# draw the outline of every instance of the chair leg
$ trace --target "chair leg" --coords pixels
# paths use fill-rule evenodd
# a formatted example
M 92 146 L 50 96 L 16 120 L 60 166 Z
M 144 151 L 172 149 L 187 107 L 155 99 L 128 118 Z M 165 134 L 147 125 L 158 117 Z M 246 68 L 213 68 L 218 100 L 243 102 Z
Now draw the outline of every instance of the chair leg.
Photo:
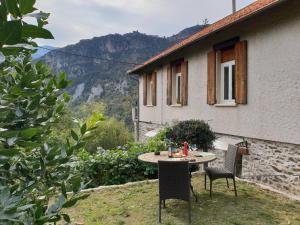
M 205 174 L 205 191 L 206 189 L 206 182 L 207 176 L 205 172 Z
M 237 198 L 237 191 L 236 187 L 235 178 L 233 178 L 233 182 L 234 186 L 235 195 Z
M 194 189 L 192 185 L 192 183 L 190 186 L 192 193 L 195 198 L 195 201 L 198 202 L 198 199 L 196 193 L 195 194 Z
M 212 180 L 210 178 L 210 197 L 212 197 Z
M 227 186 L 229 189 L 229 185 L 228 178 L 226 178 Z
M 159 223 L 161 223 L 161 200 L 159 200 Z
M 165 200 L 163 200 L 163 208 L 166 208 Z
M 191 223 L 191 200 L 189 200 L 188 203 L 188 213 L 189 219 L 189 223 Z

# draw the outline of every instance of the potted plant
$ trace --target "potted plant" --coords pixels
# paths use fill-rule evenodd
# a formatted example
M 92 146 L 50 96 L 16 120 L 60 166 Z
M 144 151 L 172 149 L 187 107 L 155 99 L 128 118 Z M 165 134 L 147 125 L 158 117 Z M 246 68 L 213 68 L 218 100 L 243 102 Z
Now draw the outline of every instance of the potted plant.
M 238 146 L 238 151 L 239 155 L 249 155 L 249 152 L 248 143 L 243 137 L 243 142 L 239 143 Z
M 161 150 L 162 151 L 165 151 L 166 149 L 166 143 L 163 141 L 158 141 L 156 145 L 156 147 L 154 153 L 156 155 L 160 155 Z
M 182 121 L 178 123 L 171 127 L 167 128 L 166 133 L 166 138 L 179 146 L 182 146 L 185 141 L 189 143 L 191 145 L 196 145 L 197 149 L 202 149 L 203 151 L 207 151 L 208 149 L 213 147 L 213 143 L 216 138 L 215 134 L 214 133 L 206 122 L 199 120 L 188 120 L 186 121 Z

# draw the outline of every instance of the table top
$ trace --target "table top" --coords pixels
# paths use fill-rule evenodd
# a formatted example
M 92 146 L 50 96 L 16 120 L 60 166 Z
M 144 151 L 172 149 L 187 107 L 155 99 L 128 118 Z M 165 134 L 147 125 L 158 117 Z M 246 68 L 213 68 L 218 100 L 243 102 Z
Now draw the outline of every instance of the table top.
M 204 152 L 204 153 L 196 151 L 190 151 L 188 156 L 187 157 L 179 158 L 170 158 L 168 157 L 168 153 L 167 151 L 164 151 L 160 152 L 160 155 L 155 155 L 154 152 L 146 153 L 143 154 L 138 157 L 139 160 L 142 161 L 155 164 L 158 164 L 158 161 L 176 161 L 189 160 L 189 163 L 192 164 L 200 164 L 210 162 L 216 160 L 216 155 L 212 153 L 208 153 Z

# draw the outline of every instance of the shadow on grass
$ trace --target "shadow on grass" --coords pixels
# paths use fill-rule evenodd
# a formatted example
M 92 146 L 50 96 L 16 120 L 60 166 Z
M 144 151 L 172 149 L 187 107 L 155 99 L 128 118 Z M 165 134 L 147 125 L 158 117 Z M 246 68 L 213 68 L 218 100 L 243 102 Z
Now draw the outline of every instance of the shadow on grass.
M 195 202 L 194 197 L 192 203 L 192 224 L 202 225 L 213 224 L 231 225 L 260 224 L 266 225 L 271 224 L 281 224 L 277 214 L 283 211 L 288 211 L 294 208 L 293 206 L 286 204 L 272 204 L 273 198 L 257 191 L 252 185 L 245 187 L 239 181 L 238 193 L 238 197 L 234 196 L 233 184 L 230 189 L 228 189 L 224 180 L 218 180 L 214 181 L 212 198 L 210 198 L 208 190 L 204 190 L 204 187 L 198 187 L 204 184 L 196 183 L 195 187 L 197 192 L 198 202 Z M 168 200 L 166 203 L 167 208 L 162 211 L 162 219 L 166 218 L 165 223 L 162 224 L 178 224 L 171 221 L 179 221 L 179 224 L 188 224 L 188 207 L 187 202 L 175 200 Z
M 226 180 L 220 180 L 214 181 L 212 198 L 209 197 L 209 191 L 204 189 L 203 176 L 197 175 L 192 178 L 194 188 L 198 194 L 198 202 L 192 201 L 192 225 L 257 225 L 300 224 L 300 204 L 268 191 L 262 190 L 252 185 L 242 182 L 237 182 L 238 197 L 234 196 L 233 186 L 230 182 L 230 189 L 227 189 Z M 90 197 L 82 201 L 73 209 L 69 211 L 73 218 L 73 222 L 80 222 L 86 225 L 120 225 L 124 224 L 133 225 L 154 225 L 158 224 L 158 183 L 152 183 L 118 188 L 107 189 L 97 192 L 91 193 Z M 166 204 L 167 208 L 162 210 L 162 225 L 183 225 L 188 224 L 188 206 L 187 202 L 176 200 L 167 200 Z

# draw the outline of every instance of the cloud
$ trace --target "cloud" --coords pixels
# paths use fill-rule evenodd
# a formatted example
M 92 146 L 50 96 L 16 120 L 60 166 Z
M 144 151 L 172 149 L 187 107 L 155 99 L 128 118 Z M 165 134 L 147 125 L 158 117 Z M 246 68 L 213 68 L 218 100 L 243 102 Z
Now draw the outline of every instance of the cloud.
M 45 45 L 62 46 L 75 43 L 82 39 L 87 39 L 96 36 L 100 36 L 112 33 L 127 33 L 137 29 L 141 32 L 163 36 L 168 36 L 174 34 L 187 27 L 197 24 L 201 24 L 204 18 L 208 18 L 211 23 L 231 13 L 231 0 L 142 0 L 40 0 L 37 4 L 38 8 L 46 12 L 50 12 L 51 14 L 47 28 L 55 35 L 55 40 L 38 40 L 39 45 Z M 238 7 L 241 8 L 255 0 L 238 0 Z

